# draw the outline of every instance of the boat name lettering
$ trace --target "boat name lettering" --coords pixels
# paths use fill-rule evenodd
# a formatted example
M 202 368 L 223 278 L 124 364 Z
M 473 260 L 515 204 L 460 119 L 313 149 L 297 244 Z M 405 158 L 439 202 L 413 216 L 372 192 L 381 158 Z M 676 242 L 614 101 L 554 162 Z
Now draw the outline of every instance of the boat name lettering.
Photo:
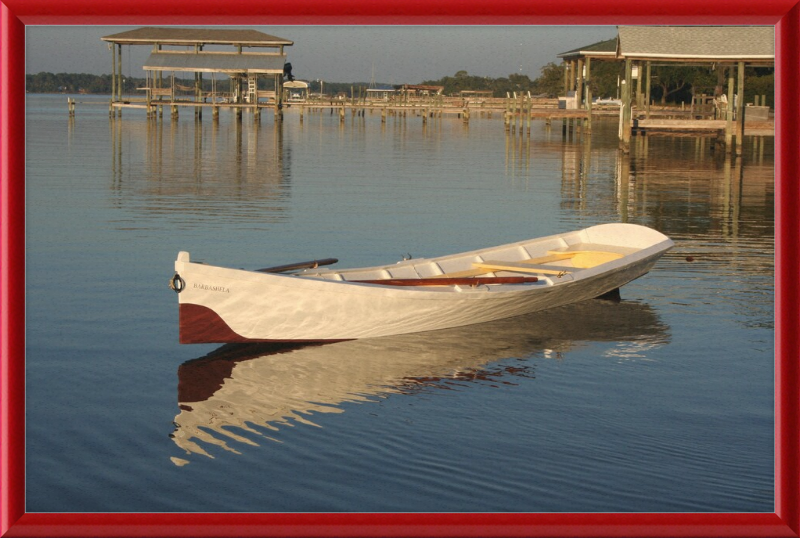
M 222 286 L 217 286 L 209 285 L 201 283 L 194 283 L 193 286 L 195 289 L 199 289 L 207 291 L 213 291 L 226 293 L 230 293 L 229 288 Z

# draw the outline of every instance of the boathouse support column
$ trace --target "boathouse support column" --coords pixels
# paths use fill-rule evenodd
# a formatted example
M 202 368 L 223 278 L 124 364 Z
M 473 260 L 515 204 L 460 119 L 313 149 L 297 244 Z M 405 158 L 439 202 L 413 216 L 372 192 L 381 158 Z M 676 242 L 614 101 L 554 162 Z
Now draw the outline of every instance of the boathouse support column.
M 586 87 L 586 109 L 587 113 L 586 124 L 586 131 L 591 134 L 592 128 L 592 101 L 591 78 L 591 58 L 586 57 L 585 64 L 586 75 L 584 80 Z
M 636 97 L 637 109 L 639 110 L 643 109 L 642 88 L 643 70 L 641 61 L 637 62 Z
M 625 77 L 622 88 L 622 93 L 621 122 L 622 122 L 620 135 L 621 141 L 621 147 L 624 153 L 628 153 L 630 150 L 631 126 L 631 119 L 632 113 L 631 109 L 632 103 L 631 91 L 632 81 L 632 66 L 630 58 L 626 58 L 625 63 Z
M 584 61 L 579 59 L 577 63 L 576 82 L 576 108 L 582 108 L 583 102 L 583 95 L 584 73 L 583 74 L 584 66 Z
M 645 97 L 646 101 L 645 106 L 646 113 L 646 117 L 648 120 L 650 116 L 651 98 L 651 82 L 652 78 L 651 67 L 651 61 L 648 60 L 646 63 L 646 76 Z
M 117 97 L 117 101 L 120 102 L 122 101 L 122 87 L 123 83 L 122 76 L 122 45 L 118 43 L 117 58 L 118 56 L 117 67 L 118 73 L 117 90 L 118 94 Z M 121 117 L 121 108 L 118 108 L 117 112 Z
M 116 45 L 112 43 L 111 47 L 112 65 L 111 83 L 112 83 L 111 99 L 112 103 L 115 101 L 116 95 Z M 109 112 L 113 112 L 113 108 L 111 108 Z
M 733 127 L 734 80 L 733 79 L 733 66 L 731 65 L 728 69 L 728 85 L 727 98 L 728 102 L 726 105 L 726 124 L 725 135 L 726 153 L 730 154 L 732 151 Z
M 564 97 L 568 96 L 570 86 L 570 82 L 571 62 L 564 62 Z M 567 131 L 567 119 L 562 117 L 562 137 L 566 137 Z
M 738 83 L 737 85 L 738 95 L 736 107 L 736 118 L 738 125 L 738 133 L 736 139 L 736 153 L 737 157 L 742 155 L 743 141 L 745 125 L 744 88 L 744 74 L 745 66 L 744 62 L 738 62 Z

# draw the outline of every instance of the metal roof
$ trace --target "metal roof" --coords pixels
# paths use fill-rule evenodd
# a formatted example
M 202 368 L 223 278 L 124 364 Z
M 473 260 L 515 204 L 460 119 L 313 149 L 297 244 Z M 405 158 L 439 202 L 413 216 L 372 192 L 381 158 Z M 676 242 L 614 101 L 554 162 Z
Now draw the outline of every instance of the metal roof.
M 618 56 L 630 58 L 647 58 L 669 60 L 754 61 L 774 60 L 774 28 L 770 26 L 619 26 L 618 31 Z
M 254 30 L 226 29 L 180 28 L 152 27 L 145 27 L 107 36 L 100 38 L 105 41 L 121 44 L 134 45 L 160 44 L 169 45 L 223 44 L 230 45 L 255 46 L 277 47 L 294 45 L 292 41 L 287 39 L 270 35 Z
M 273 74 L 282 74 L 286 55 L 282 54 L 228 53 L 177 53 L 161 52 L 159 53 L 151 53 L 143 67 L 144 70 L 234 73 Z
M 608 40 L 603 41 L 558 54 L 557 56 L 561 58 L 582 56 L 603 57 L 615 57 L 617 48 L 617 38 L 613 38 Z

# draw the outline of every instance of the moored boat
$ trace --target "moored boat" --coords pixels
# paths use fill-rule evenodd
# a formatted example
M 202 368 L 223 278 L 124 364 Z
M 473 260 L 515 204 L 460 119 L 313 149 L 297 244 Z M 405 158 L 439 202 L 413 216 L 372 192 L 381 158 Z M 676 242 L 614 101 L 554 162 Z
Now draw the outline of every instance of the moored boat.
M 403 260 L 393 264 L 365 268 L 332 269 L 333 259 L 255 270 L 232 269 L 192 261 L 188 252 L 179 252 L 170 286 L 178 293 L 180 343 L 200 343 L 339 341 L 421 332 L 474 324 L 520 315 L 602 296 L 647 273 L 673 243 L 668 237 L 652 229 L 634 224 L 604 224 L 576 231 L 440 257 Z

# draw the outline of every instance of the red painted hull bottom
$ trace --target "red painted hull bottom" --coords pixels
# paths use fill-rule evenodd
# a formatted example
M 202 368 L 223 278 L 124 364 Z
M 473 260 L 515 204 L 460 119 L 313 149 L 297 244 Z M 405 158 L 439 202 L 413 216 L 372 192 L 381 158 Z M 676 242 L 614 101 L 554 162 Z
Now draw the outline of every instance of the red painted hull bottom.
M 194 304 L 179 304 L 179 343 L 184 344 L 215 343 L 246 343 L 269 342 L 317 342 L 321 340 L 284 340 L 256 339 L 244 337 L 233 331 L 230 327 L 218 314 L 208 307 Z M 344 340 L 326 340 L 326 342 L 336 342 Z

